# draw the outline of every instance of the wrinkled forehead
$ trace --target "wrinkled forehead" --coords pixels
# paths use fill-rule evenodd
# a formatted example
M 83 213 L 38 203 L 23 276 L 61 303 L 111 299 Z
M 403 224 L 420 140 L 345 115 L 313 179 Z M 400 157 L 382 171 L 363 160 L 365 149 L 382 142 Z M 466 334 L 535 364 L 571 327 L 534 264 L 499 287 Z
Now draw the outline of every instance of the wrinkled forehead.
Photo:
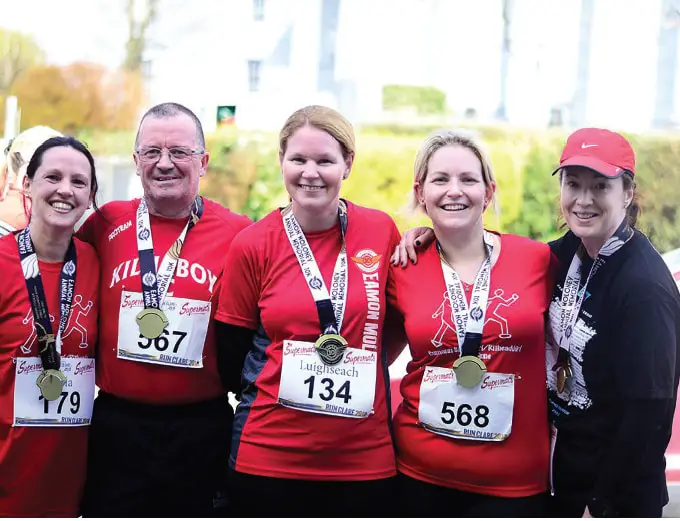
M 179 114 L 174 116 L 168 117 L 147 116 L 142 122 L 140 126 L 138 141 L 137 146 L 141 148 L 150 146 L 159 147 L 185 146 L 192 147 L 197 146 L 197 129 L 195 124 L 192 119 L 184 114 Z

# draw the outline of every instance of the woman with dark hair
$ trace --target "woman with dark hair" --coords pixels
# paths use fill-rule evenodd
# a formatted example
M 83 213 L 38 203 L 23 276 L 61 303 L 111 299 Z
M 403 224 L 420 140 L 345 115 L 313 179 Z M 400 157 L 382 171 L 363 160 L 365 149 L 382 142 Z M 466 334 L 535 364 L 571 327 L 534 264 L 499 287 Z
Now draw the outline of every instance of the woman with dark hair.
M 0 380 L 0 517 L 78 517 L 86 466 L 87 426 L 90 422 L 94 393 L 94 350 L 97 339 L 99 264 L 94 248 L 73 236 L 74 226 L 94 201 L 97 193 L 97 182 L 93 157 L 82 143 L 71 137 L 52 137 L 37 147 L 28 165 L 23 183 L 29 220 L 25 228 L 0 238 Z
M 660 517 L 668 499 L 665 478 L 665 451 L 669 443 L 678 387 L 680 332 L 680 295 L 666 264 L 644 234 L 635 228 L 638 212 L 635 181 L 635 154 L 630 144 L 622 135 L 604 129 L 586 128 L 574 132 L 567 141 L 555 173 L 559 172 L 561 211 L 570 231 L 550 245 L 561 266 L 550 307 L 547 361 L 549 407 L 553 430 L 552 469 L 553 513 L 559 517 L 589 516 Z

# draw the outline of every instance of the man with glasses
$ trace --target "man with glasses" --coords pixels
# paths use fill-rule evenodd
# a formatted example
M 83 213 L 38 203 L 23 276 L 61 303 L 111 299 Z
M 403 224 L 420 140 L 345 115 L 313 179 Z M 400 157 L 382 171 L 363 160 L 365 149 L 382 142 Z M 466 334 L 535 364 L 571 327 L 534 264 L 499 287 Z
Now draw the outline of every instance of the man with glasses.
M 95 246 L 101 259 L 100 330 L 97 364 L 97 381 L 100 391 L 95 403 L 90 432 L 88 472 L 82 515 L 89 517 L 205 517 L 222 514 L 233 414 L 216 368 L 216 350 L 212 321 L 221 278 L 222 260 L 233 238 L 250 220 L 198 195 L 199 180 L 205 173 L 209 159 L 200 122 L 194 113 L 180 104 L 166 103 L 151 108 L 141 120 L 135 143 L 134 161 L 144 189 L 143 199 L 110 202 L 102 207 L 100 214 L 92 214 L 77 233 Z

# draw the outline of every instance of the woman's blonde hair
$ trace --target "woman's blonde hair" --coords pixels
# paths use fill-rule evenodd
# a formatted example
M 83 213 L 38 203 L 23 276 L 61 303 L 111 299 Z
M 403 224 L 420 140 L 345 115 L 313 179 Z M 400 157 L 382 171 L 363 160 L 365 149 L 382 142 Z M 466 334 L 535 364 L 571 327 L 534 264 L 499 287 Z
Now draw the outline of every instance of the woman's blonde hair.
M 279 140 L 279 157 L 284 156 L 289 138 L 298 130 L 308 125 L 326 132 L 339 142 L 342 151 L 343 157 L 346 160 L 355 155 L 355 136 L 353 127 L 349 121 L 337 111 L 328 107 L 317 105 L 311 105 L 300 109 L 291 114 L 280 131 Z
M 419 148 L 414 165 L 414 183 L 422 188 L 427 177 L 429 161 L 436 151 L 447 146 L 460 146 L 472 151 L 480 161 L 483 180 L 486 187 L 495 186 L 496 182 L 491 164 L 483 147 L 470 131 L 442 129 L 436 131 L 429 135 Z M 421 207 L 414 190 L 412 196 L 411 209 L 415 210 Z M 495 212 L 498 213 L 497 202 L 494 194 L 491 203 Z
M 36 149 L 49 138 L 54 137 L 62 136 L 61 133 L 49 127 L 43 126 L 36 126 L 28 129 L 17 135 L 11 142 L 6 152 L 5 165 L 0 170 L 0 200 L 4 200 L 7 194 L 10 189 L 22 190 L 23 179 L 25 175 L 26 168 Z

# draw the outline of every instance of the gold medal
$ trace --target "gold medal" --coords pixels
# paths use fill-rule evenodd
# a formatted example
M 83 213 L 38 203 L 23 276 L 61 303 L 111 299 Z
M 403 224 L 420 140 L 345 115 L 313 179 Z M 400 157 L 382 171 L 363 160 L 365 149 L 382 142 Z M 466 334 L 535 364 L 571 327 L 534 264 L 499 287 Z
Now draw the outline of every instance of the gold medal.
M 457 382 L 460 385 L 467 388 L 474 388 L 480 383 L 484 374 L 486 373 L 487 369 L 483 361 L 477 357 L 468 355 L 459 358 L 454 362 L 453 367 Z
M 557 389 L 558 393 L 562 393 L 564 391 L 567 379 L 571 376 L 571 371 L 569 365 L 565 366 L 559 366 L 557 369 Z
M 65 384 L 67 382 L 67 378 L 61 371 L 54 369 L 47 370 L 44 370 L 37 378 L 36 383 L 40 390 L 42 395 L 46 400 L 53 401 L 60 397 Z
M 162 310 L 155 308 L 147 308 L 138 313 L 136 319 L 140 332 L 146 339 L 153 339 L 157 338 L 162 334 L 164 329 L 170 324 L 166 316 Z
M 334 365 L 340 362 L 342 359 L 348 343 L 342 336 L 334 334 L 326 334 L 320 336 L 315 343 L 315 348 L 322 361 L 327 365 Z

